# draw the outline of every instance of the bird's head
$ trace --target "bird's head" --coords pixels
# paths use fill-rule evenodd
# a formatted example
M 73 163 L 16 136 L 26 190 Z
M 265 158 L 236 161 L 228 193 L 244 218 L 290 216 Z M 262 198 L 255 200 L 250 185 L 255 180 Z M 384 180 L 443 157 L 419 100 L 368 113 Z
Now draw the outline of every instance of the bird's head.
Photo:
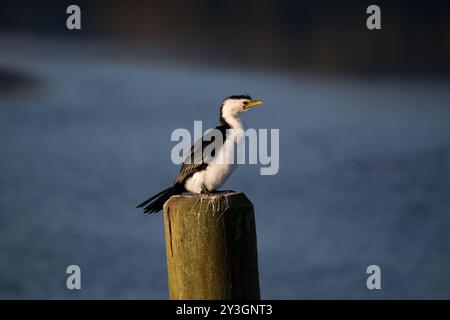
M 263 102 L 259 100 L 254 100 L 248 95 L 234 95 L 228 97 L 223 101 L 221 109 L 221 117 L 225 119 L 229 117 L 232 117 L 238 114 L 238 113 L 246 111 L 251 108 L 258 105 L 262 104 Z

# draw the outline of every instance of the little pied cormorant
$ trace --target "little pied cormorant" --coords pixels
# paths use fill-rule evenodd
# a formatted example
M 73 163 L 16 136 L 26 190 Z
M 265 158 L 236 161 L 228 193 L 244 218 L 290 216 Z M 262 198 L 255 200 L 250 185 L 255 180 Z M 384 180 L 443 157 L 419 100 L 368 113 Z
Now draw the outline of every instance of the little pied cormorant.
M 185 159 L 193 159 L 195 153 L 196 155 L 200 147 L 202 151 L 201 153 L 202 159 L 199 161 L 185 161 L 181 168 L 179 173 L 172 186 L 151 197 L 136 207 L 143 208 L 145 213 L 151 213 L 160 211 L 165 203 L 171 196 L 188 192 L 199 194 L 200 193 L 214 193 L 226 180 L 236 167 L 233 161 L 223 161 L 223 159 L 228 159 L 232 156 L 236 144 L 242 138 L 245 128 L 238 116 L 239 113 L 247 110 L 254 106 L 262 104 L 262 101 L 256 100 L 255 102 L 249 95 L 233 95 L 223 100 L 220 110 L 220 119 L 221 125 L 215 128 L 222 134 L 222 145 L 217 148 L 217 155 L 211 160 L 203 156 L 203 151 L 213 140 L 205 135 L 191 147 L 190 152 Z M 222 159 L 220 162 L 216 159 Z

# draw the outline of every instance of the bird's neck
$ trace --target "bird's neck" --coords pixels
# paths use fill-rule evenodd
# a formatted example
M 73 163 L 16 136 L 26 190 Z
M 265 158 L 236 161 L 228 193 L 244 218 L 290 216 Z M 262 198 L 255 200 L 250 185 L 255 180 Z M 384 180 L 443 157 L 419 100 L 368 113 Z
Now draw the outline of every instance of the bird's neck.
M 230 115 L 223 116 L 220 118 L 221 124 L 232 129 L 240 129 L 244 130 L 244 125 L 240 118 L 239 118 L 237 114 L 234 114 Z

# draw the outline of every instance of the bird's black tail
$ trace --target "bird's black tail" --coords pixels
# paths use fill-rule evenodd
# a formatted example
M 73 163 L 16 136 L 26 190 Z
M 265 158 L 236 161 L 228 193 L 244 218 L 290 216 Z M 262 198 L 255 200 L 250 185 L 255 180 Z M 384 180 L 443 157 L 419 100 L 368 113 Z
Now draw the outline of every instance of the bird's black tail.
M 144 212 L 147 213 L 153 213 L 158 212 L 163 209 L 163 206 L 166 201 L 173 195 L 180 194 L 180 190 L 176 186 L 172 186 L 149 198 L 142 203 L 137 206 L 137 208 L 144 208 Z

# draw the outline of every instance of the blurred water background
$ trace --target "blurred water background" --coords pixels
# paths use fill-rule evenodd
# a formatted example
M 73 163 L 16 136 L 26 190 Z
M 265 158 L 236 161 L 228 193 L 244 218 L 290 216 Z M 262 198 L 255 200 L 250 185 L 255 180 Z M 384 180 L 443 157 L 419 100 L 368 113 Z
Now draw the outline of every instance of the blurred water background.
M 220 102 L 225 96 L 247 92 L 266 103 L 242 115 L 249 128 L 280 128 L 280 172 L 274 176 L 259 176 L 259 165 L 240 166 L 223 188 L 244 191 L 255 205 L 262 297 L 280 299 L 315 298 L 449 298 L 450 292 L 450 96 L 448 76 L 448 16 L 414 0 L 411 9 L 401 16 L 402 8 L 384 13 L 388 37 L 363 38 L 364 18 L 354 33 L 354 21 L 345 15 L 325 23 L 318 13 L 333 16 L 326 8 L 331 2 L 322 1 L 320 6 L 305 1 L 293 7 L 300 12 L 298 20 L 286 13 L 287 0 L 278 5 L 267 0 L 238 10 L 228 7 L 210 7 L 201 0 L 173 30 L 164 18 L 190 7 L 186 5 L 179 10 L 151 10 L 133 0 L 129 6 L 98 1 L 84 2 L 87 22 L 96 21 L 96 27 L 76 35 L 65 30 L 65 10 L 45 0 L 36 12 L 31 2 L 3 2 L 0 13 L 0 290 L 0 298 L 134 298 L 167 299 L 166 263 L 162 214 L 148 216 L 133 208 L 142 200 L 168 186 L 179 170 L 170 160 L 172 130 L 179 128 L 193 129 L 193 120 L 203 120 L 204 128 L 217 125 Z M 246 34 L 229 26 L 226 13 L 267 19 Z M 72 263 L 82 268 L 82 291 L 67 291 L 65 268 Z M 382 291 L 369 291 L 366 287 L 366 267 L 374 263 L 382 268 Z M 353 4 L 338 12 L 353 16 L 366 2 L 349 1 Z M 289 16 L 288 26 L 269 16 L 275 7 Z M 137 18 L 148 12 L 159 33 Z M 426 29 L 406 23 L 411 16 L 424 26 L 429 21 L 435 28 Z M 448 8 L 444 2 L 433 2 L 435 9 Z M 412 28 L 423 36 L 414 37 L 405 31 Z M 13 19 L 21 11 L 28 19 Z M 333 32 L 333 20 L 341 27 Z M 106 25 L 119 32 L 106 32 Z M 371 54 L 378 46 L 380 55 Z

